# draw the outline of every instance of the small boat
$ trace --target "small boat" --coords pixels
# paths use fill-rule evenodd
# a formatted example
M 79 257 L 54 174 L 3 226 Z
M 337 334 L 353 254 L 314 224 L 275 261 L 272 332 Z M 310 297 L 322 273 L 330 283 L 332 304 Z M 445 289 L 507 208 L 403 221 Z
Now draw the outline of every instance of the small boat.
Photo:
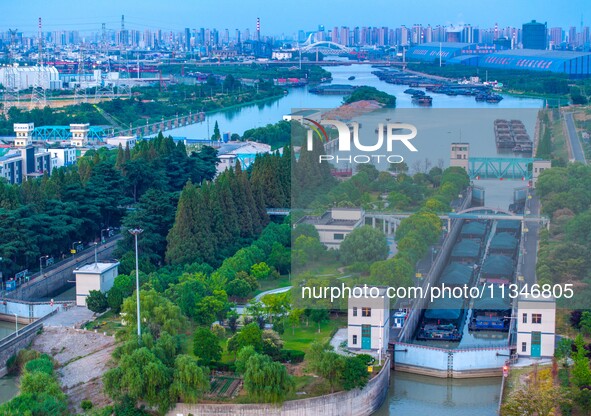
M 500 102 L 503 98 L 503 97 L 497 94 L 489 94 L 486 99 L 486 102 L 491 103 L 496 103 Z
M 431 96 L 423 95 L 413 95 L 412 97 L 412 101 L 420 105 L 432 105 L 432 98 Z
M 355 76 L 352 76 L 348 77 L 348 80 L 354 80 L 355 78 Z
M 407 89 L 403 92 L 406 94 L 413 95 L 411 96 L 425 95 L 425 92 L 424 92 L 420 90 L 410 88 L 408 89 Z

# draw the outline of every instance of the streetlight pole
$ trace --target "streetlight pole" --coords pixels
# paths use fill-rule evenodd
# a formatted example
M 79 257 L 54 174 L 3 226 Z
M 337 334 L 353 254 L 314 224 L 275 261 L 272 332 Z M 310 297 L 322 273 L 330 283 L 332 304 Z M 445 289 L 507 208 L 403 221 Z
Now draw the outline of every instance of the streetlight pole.
M 18 317 L 17 313 L 14 313 L 15 319 L 15 334 L 18 338 Z
M 140 311 L 139 276 L 138 248 L 138 235 L 142 233 L 143 229 L 138 228 L 127 230 L 134 236 L 135 242 L 135 250 L 136 272 L 136 292 L 137 314 L 137 325 L 138 343 L 141 343 L 141 330 Z
M 50 257 L 47 255 L 43 256 L 42 255 L 39 259 L 40 269 L 40 276 L 44 275 L 43 274 L 42 263 L 42 259 Z
M 73 242 L 71 246 L 71 252 L 74 252 L 72 253 L 73 255 L 74 260 L 76 258 L 77 250 L 74 249 L 74 245 L 78 245 L 82 243 L 82 241 L 76 241 L 78 242 Z

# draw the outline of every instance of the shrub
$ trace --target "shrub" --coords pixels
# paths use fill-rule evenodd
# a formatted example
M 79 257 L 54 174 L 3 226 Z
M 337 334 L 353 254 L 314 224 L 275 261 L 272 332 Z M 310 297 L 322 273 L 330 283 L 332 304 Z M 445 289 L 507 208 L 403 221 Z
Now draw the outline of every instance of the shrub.
M 280 356 L 280 361 L 286 363 L 284 362 L 289 362 L 293 364 L 297 364 L 303 362 L 305 355 L 306 354 L 302 351 L 298 350 L 282 350 Z
M 85 399 L 87 400 L 82 400 L 81 405 L 82 410 L 87 411 L 93 408 L 93 403 L 89 400 Z

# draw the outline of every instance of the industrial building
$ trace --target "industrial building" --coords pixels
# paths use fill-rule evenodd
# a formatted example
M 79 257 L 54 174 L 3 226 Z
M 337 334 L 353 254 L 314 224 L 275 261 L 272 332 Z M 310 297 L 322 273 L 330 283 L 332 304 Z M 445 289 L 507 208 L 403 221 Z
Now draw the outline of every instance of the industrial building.
M 531 22 L 523 24 L 522 29 L 522 43 L 524 49 L 532 49 L 543 50 L 547 49 L 547 25 L 535 21 L 537 20 L 532 20 Z
M 11 66 L 0 67 L 0 82 L 6 83 L 6 80 L 11 78 L 9 74 L 11 71 L 14 76 L 13 81 L 9 82 L 12 88 L 23 90 L 33 87 L 39 82 L 41 87 L 47 90 L 56 90 L 62 88 L 62 83 L 57 69 L 53 66 L 18 66 L 17 65 L 10 67 Z
M 329 249 L 338 249 L 343 240 L 355 229 L 365 224 L 365 210 L 358 208 L 332 208 L 319 216 L 304 216 L 295 224 L 310 224 L 315 227 L 319 234 L 319 241 Z
M 532 358 L 553 357 L 555 348 L 556 303 L 554 298 L 535 297 L 531 295 L 523 295 L 518 299 L 517 320 L 517 352 L 520 356 L 524 356 Z
M 490 45 L 486 46 L 473 43 L 447 42 L 432 42 L 422 44 L 409 48 L 406 54 L 406 60 L 412 62 L 412 61 L 433 62 L 438 61 L 440 54 L 442 62 L 446 62 L 450 59 L 465 55 L 476 55 L 489 54 L 495 51 L 495 47 Z
M 516 49 L 498 52 L 485 56 L 481 57 L 477 60 L 468 60 L 464 61 L 465 64 L 478 66 L 484 68 L 491 68 L 511 70 L 547 71 L 566 74 L 572 78 L 578 78 L 589 77 L 591 74 L 591 53 L 564 51 L 553 51 L 526 49 Z

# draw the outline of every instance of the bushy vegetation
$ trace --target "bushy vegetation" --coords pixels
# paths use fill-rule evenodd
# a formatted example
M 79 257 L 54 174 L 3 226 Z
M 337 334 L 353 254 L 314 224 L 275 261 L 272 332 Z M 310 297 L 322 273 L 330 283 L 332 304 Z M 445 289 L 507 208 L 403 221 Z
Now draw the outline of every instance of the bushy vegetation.
M 0 406 L 0 414 L 8 416 L 33 415 L 36 416 L 65 416 L 69 415 L 66 395 L 62 391 L 54 374 L 54 365 L 50 357 L 44 354 L 40 356 L 37 352 L 25 353 L 30 350 L 22 350 L 19 354 L 19 360 L 23 368 L 20 380 L 20 391 L 18 395 L 9 401 Z
M 589 283 L 591 263 L 587 254 L 591 248 L 591 241 L 588 230 L 591 226 L 591 168 L 580 164 L 570 164 L 566 167 L 554 167 L 543 172 L 540 176 L 536 186 L 536 192 L 540 196 L 543 213 L 549 216 L 552 222 L 549 232 L 542 230 L 539 248 L 536 273 L 540 283 L 553 283 L 582 282 Z M 585 296 L 586 290 L 577 290 L 577 296 Z
M 355 89 L 352 94 L 345 98 L 344 101 L 345 104 L 349 104 L 355 102 L 365 100 L 373 100 L 378 102 L 389 108 L 394 108 L 396 105 L 396 97 L 387 93 L 380 91 L 374 87 L 364 86 Z

